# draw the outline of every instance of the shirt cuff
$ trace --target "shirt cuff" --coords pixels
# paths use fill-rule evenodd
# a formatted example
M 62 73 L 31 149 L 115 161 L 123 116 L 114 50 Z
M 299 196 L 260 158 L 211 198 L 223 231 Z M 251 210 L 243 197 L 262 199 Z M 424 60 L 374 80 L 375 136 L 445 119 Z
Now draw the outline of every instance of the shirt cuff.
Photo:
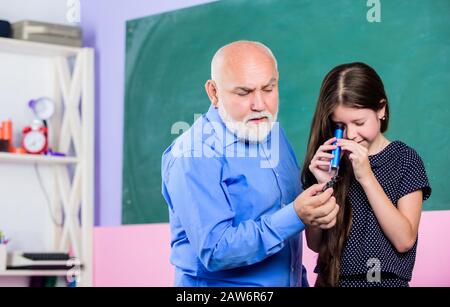
M 285 240 L 297 233 L 305 229 L 305 226 L 298 216 L 294 208 L 294 204 L 293 202 L 288 205 L 274 213 L 271 219 L 271 225 L 281 237 Z

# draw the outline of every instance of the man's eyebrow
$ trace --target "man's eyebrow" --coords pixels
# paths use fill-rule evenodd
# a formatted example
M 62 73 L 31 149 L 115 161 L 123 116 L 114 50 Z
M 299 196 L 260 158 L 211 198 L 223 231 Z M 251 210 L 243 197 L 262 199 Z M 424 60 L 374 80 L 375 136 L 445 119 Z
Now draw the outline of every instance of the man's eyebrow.
M 261 88 L 265 88 L 268 87 L 271 85 L 278 80 L 274 77 L 272 77 L 268 83 Z
M 251 88 L 239 86 L 237 87 L 236 87 L 232 90 L 234 91 L 239 90 L 249 92 L 256 90 Z
M 251 92 L 255 90 L 255 88 L 250 88 L 243 86 L 238 86 L 233 89 L 233 91 L 239 90 L 249 92 Z M 261 87 L 264 88 L 265 88 L 273 84 L 277 79 L 274 77 L 270 79 L 270 81 L 265 85 Z

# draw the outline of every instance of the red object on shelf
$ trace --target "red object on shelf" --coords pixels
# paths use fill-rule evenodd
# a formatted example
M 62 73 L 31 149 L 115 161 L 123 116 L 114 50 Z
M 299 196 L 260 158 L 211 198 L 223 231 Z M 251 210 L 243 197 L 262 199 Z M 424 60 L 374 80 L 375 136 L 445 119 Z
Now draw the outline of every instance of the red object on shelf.
M 4 131 L 3 127 L 0 122 L 0 152 L 8 152 L 9 150 L 9 141 L 4 138 Z
M 2 126 L 0 130 L 1 130 L 0 139 L 7 140 L 8 144 L 8 152 L 12 152 L 13 149 L 12 144 L 13 133 L 12 128 L 12 122 L 9 118 L 9 120 L 3 121 L 1 126 Z
M 3 121 L 2 125 L 3 135 L 3 139 L 12 140 L 12 121 L 10 120 L 5 120 L 7 121 Z
M 13 151 L 11 152 L 18 154 L 24 154 L 28 153 L 26 151 L 23 147 L 13 147 Z
M 22 146 L 27 153 L 34 154 L 43 154 L 47 153 L 48 149 L 48 130 L 46 126 L 37 124 L 39 125 L 33 124 L 29 126 L 23 128 L 22 141 Z

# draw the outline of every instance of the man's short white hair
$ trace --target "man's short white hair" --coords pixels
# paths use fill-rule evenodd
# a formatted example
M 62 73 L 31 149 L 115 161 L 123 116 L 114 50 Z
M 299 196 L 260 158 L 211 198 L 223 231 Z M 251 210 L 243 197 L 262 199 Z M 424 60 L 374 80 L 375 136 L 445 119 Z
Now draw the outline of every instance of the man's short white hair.
M 213 80 L 217 80 L 218 73 L 218 62 L 222 55 L 224 51 L 224 49 L 233 44 L 238 43 L 246 43 L 255 45 L 262 48 L 262 49 L 266 51 L 269 56 L 274 60 L 276 70 L 278 70 L 277 63 L 277 61 L 272 51 L 267 46 L 260 42 L 256 41 L 240 40 L 241 41 L 236 41 L 223 46 L 219 49 L 217 51 L 214 55 L 211 62 L 211 79 Z

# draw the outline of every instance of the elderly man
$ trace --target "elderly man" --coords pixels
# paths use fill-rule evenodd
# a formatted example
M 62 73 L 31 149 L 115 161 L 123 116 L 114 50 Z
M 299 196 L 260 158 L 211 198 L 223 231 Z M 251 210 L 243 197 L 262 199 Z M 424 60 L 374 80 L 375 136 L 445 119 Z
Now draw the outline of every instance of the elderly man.
M 301 193 L 300 172 L 294 153 L 284 133 L 276 123 L 278 108 L 278 73 L 276 60 L 269 48 L 258 42 L 238 41 L 225 46 L 217 51 L 211 62 L 211 78 L 204 86 L 212 104 L 207 113 L 195 121 L 192 127 L 176 140 L 164 153 L 162 159 L 162 192 L 169 206 L 171 233 L 171 261 L 175 268 L 175 286 L 299 286 L 307 284 L 301 256 L 302 246 L 301 233 L 308 225 L 317 225 L 324 229 L 333 228 L 338 210 L 331 188 L 321 194 L 322 185 L 315 185 Z

